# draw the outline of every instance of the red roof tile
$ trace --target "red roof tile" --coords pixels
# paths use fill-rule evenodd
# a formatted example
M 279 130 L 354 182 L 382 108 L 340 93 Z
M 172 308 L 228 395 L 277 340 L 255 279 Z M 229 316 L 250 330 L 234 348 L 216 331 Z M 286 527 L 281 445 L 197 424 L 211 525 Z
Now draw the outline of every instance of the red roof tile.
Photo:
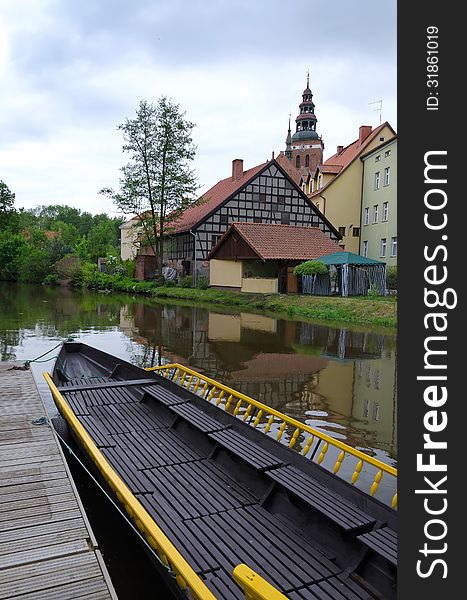
M 287 260 L 296 261 L 309 260 L 340 251 L 341 247 L 319 228 L 315 227 L 300 227 L 288 225 L 259 223 L 233 223 L 210 253 L 209 258 L 212 258 L 217 250 L 234 228 L 258 255 L 263 260 Z
M 220 181 L 204 194 L 201 201 L 198 205 L 187 208 L 175 223 L 175 231 L 178 232 L 186 231 L 190 229 L 226 200 L 230 196 L 239 189 L 246 184 L 264 168 L 267 163 L 265 162 L 244 172 L 239 179 L 233 180 L 231 176 Z

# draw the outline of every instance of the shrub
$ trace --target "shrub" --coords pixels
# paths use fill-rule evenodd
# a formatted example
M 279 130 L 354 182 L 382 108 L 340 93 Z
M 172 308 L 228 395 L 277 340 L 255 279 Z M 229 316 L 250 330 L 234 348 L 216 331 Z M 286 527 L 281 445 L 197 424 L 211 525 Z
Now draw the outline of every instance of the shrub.
M 61 259 L 56 262 L 53 267 L 55 272 L 59 278 L 64 279 L 74 279 L 78 276 L 81 270 L 82 266 L 82 261 L 79 256 L 72 254 L 68 254 Z
M 298 265 L 294 268 L 294 275 L 322 275 L 328 272 L 327 266 L 323 262 L 315 260 L 306 261 Z
M 386 285 L 388 289 L 393 289 L 397 290 L 397 266 L 388 266 L 386 272 Z
M 180 287 L 187 288 L 191 288 L 193 285 L 193 281 L 192 276 L 188 275 L 183 277 L 182 277 L 180 281 Z
M 166 287 L 176 287 L 177 285 L 177 284 L 176 280 L 166 280 L 163 285 Z
M 209 280 L 207 276 L 206 276 L 203 275 L 198 278 L 197 285 L 196 287 L 199 289 L 204 290 L 208 289 L 209 285 Z
M 42 284 L 45 285 L 58 285 L 58 275 L 54 274 L 49 274 L 43 279 Z

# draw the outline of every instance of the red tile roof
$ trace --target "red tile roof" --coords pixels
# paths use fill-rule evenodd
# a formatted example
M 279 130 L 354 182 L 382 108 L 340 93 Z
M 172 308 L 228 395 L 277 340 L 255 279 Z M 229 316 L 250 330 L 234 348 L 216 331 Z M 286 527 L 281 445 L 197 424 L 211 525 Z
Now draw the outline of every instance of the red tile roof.
M 277 162 L 296 184 L 299 184 L 302 175 L 300 171 L 296 169 L 288 158 L 281 152 L 276 159 Z
M 175 223 L 175 232 L 182 232 L 190 229 L 226 200 L 230 196 L 246 184 L 266 166 L 267 162 L 265 162 L 244 172 L 241 178 L 234 180 L 230 176 L 220 181 L 204 194 L 201 201 L 198 205 L 187 208 Z
M 361 144 L 360 144 L 358 139 L 344 148 L 340 153 L 336 153 L 325 161 L 319 168 L 324 173 L 337 173 L 336 177 L 340 175 L 354 160 L 363 154 L 370 144 L 385 127 L 389 127 L 395 136 L 395 132 L 387 121 L 373 130 Z M 322 193 L 323 189 L 328 187 L 337 178 L 334 178 L 323 187 L 311 194 L 313 196 Z M 335 169 L 340 167 L 339 171 L 324 170 L 329 167 Z
M 315 227 L 300 227 L 288 225 L 259 223 L 233 223 L 209 254 L 209 258 L 213 257 L 216 251 L 234 228 L 258 255 L 263 260 L 283 260 L 300 261 L 313 259 L 340 251 L 341 247 L 319 228 Z
M 338 173 L 343 169 L 343 165 L 328 164 L 327 161 L 326 162 L 318 167 L 319 171 L 322 173 L 329 173 L 333 174 L 333 173 L 337 174 Z

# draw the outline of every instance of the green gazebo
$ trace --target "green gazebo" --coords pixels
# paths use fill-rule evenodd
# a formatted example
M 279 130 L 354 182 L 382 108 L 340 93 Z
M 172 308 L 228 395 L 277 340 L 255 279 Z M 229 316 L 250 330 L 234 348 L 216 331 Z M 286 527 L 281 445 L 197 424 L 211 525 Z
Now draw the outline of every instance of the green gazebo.
M 386 295 L 386 263 L 365 257 L 351 252 L 342 251 L 320 257 L 315 260 L 325 264 L 329 267 L 335 267 L 337 271 L 337 280 L 339 293 L 341 296 L 362 295 L 367 295 L 371 286 L 375 286 L 380 295 Z

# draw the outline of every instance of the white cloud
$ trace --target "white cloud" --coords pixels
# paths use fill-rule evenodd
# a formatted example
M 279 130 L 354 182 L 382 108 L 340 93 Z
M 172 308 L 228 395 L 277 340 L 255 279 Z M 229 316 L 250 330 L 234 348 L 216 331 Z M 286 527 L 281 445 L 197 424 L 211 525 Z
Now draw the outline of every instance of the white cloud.
M 115 211 L 110 202 L 98 194 L 99 188 L 118 185 L 119 169 L 126 160 L 121 152 L 122 138 L 115 126 L 133 116 L 141 98 L 155 102 L 162 93 L 180 104 L 188 119 L 196 123 L 194 138 L 198 148 L 195 165 L 203 191 L 230 173 L 232 158 L 242 158 L 247 169 L 284 149 L 289 110 L 293 126 L 305 81 L 306 68 L 310 68 L 319 132 L 325 140 L 325 156 L 334 153 L 337 144 L 347 145 L 357 137 L 359 124 L 378 125 L 379 117 L 368 103 L 383 99 L 383 118 L 396 127 L 396 76 L 394 21 L 381 19 L 375 29 L 371 13 L 361 24 L 364 37 L 346 29 L 346 10 L 356 12 L 343 0 L 339 17 L 324 23 L 320 34 L 318 21 L 307 38 L 306 28 L 295 38 L 295 24 L 282 21 L 289 11 L 263 12 L 257 7 L 267 3 L 215 2 L 210 13 L 203 3 L 195 8 L 179 1 L 163 5 L 163 10 L 154 14 L 154 5 L 141 1 L 131 4 L 116 2 L 29 2 L 4 2 L 1 7 L 3 40 L 0 44 L 0 70 L 3 90 L 0 96 L 0 177 L 16 194 L 17 206 L 31 207 L 46 203 L 69 204 L 91 212 Z M 24 21 L 24 4 L 29 17 Z

